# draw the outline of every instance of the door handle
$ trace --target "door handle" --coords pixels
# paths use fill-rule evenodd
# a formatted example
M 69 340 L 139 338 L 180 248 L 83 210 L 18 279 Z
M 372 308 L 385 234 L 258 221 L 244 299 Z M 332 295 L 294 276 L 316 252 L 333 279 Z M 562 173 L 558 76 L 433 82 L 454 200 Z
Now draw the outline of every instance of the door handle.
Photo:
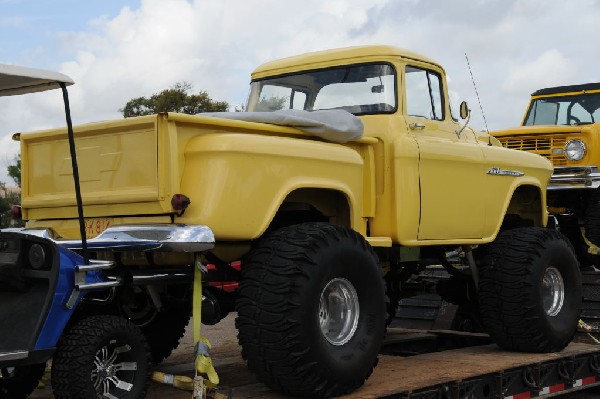
M 420 123 L 410 123 L 409 126 L 412 130 L 420 129 L 424 129 L 425 127 L 425 125 Z

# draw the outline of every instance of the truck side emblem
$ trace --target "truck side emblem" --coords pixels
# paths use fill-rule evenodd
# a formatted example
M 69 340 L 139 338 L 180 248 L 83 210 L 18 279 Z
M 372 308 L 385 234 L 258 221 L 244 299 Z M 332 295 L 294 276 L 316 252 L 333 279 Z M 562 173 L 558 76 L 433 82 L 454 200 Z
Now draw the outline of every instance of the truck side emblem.
M 524 176 L 524 173 L 519 171 L 504 170 L 500 168 L 495 167 L 488 170 L 487 174 L 492 175 L 512 176 L 521 177 L 519 176 Z

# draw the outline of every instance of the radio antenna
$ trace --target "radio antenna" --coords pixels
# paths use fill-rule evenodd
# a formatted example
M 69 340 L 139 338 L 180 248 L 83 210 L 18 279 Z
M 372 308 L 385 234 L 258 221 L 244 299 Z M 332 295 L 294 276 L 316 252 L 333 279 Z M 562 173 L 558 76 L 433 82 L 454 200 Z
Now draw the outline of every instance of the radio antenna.
M 469 59 L 467 53 L 465 53 L 465 56 L 470 74 L 474 88 L 478 102 L 482 115 L 483 118 L 486 131 L 489 137 L 489 141 L 488 145 L 491 145 L 491 136 L 489 136 L 489 130 L 485 116 L 476 85 L 473 73 L 470 64 Z

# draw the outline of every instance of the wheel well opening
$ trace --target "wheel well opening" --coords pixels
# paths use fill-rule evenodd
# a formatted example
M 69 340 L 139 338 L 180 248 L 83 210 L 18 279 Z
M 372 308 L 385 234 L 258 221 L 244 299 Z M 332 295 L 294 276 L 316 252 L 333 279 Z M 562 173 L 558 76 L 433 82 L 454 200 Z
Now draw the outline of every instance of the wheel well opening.
M 503 230 L 519 227 L 532 226 L 543 226 L 542 197 L 539 188 L 532 186 L 520 186 L 514 192 L 510 202 L 503 222 L 502 229 Z
M 350 227 L 350 206 L 347 197 L 339 191 L 327 189 L 307 188 L 292 191 L 285 199 L 277 211 L 266 232 L 268 233 L 286 226 L 309 222 L 326 222 L 343 226 Z

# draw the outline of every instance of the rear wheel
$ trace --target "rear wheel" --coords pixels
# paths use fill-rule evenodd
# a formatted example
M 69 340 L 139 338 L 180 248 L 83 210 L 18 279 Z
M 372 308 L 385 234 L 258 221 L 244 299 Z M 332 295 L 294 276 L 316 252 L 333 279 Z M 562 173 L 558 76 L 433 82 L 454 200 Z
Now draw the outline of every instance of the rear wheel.
M 28 397 L 37 386 L 44 373 L 46 367 L 46 363 L 40 364 L 2 368 L 0 370 L 0 399 L 19 399 Z
M 133 399 L 144 398 L 149 381 L 150 361 L 146 340 L 138 327 L 122 317 L 106 315 L 102 316 L 93 316 L 82 320 L 78 323 L 61 338 L 52 362 L 51 380 L 55 398 L 74 398 L 78 397 L 110 399 Z
M 238 316 L 236 320 L 243 356 L 261 381 L 275 389 L 289 394 L 311 397 L 335 396 L 351 392 L 363 384 L 377 362 L 377 356 L 384 335 L 386 314 L 385 288 L 376 255 L 361 235 L 350 229 L 324 223 L 309 223 L 282 228 L 261 241 L 242 262 L 242 277 L 237 308 Z
M 550 352 L 562 350 L 572 339 L 576 331 L 581 307 L 582 285 L 578 261 L 571 246 L 561 234 L 553 230 L 538 228 L 519 228 L 501 233 L 493 244 L 485 251 L 480 269 L 479 298 L 482 321 L 494 341 L 505 349 L 529 352 Z

